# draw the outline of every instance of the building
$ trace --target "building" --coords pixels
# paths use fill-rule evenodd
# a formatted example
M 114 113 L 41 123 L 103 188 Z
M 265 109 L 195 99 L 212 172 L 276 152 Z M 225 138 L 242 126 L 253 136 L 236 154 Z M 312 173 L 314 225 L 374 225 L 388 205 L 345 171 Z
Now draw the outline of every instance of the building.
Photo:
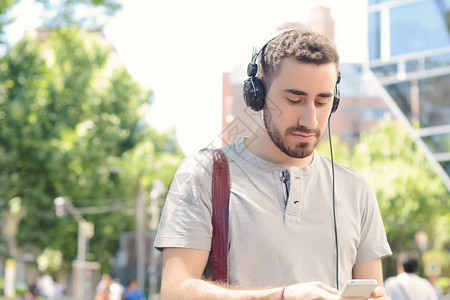
M 361 132 L 366 132 L 371 130 L 382 119 L 387 115 L 391 115 L 389 108 L 381 96 L 377 92 L 375 87 L 370 79 L 366 74 L 364 67 L 361 63 L 341 63 L 340 70 L 343 77 L 339 86 L 341 95 L 341 99 L 338 110 L 333 115 L 331 121 L 331 131 L 333 135 L 337 135 L 340 141 L 352 148 L 359 142 Z
M 369 67 L 374 77 L 380 91 L 397 118 L 401 120 L 409 130 L 411 135 L 416 142 L 424 151 L 428 159 L 447 187 L 450 191 L 450 37 L 450 2 L 442 0 L 369 0 L 368 13 L 368 29 Z
M 332 120 L 332 133 L 338 135 L 341 141 L 352 147 L 359 141 L 360 132 L 370 130 L 389 110 L 383 99 L 377 94 L 375 89 L 366 75 L 362 64 L 354 63 L 350 64 L 341 64 L 340 68 L 343 79 L 339 85 L 341 93 L 341 99 L 339 107 Z M 223 125 L 222 138 L 223 144 L 227 144 L 242 136 L 250 136 L 260 124 L 260 112 L 255 112 L 245 106 L 242 93 L 243 83 L 246 78 L 245 66 L 241 66 L 232 72 L 223 74 Z M 310 11 L 310 16 L 308 24 L 304 25 L 297 23 L 288 23 L 281 26 L 277 30 L 307 27 L 327 36 L 330 40 L 334 42 L 334 22 L 331 17 L 331 10 L 326 7 L 316 7 Z

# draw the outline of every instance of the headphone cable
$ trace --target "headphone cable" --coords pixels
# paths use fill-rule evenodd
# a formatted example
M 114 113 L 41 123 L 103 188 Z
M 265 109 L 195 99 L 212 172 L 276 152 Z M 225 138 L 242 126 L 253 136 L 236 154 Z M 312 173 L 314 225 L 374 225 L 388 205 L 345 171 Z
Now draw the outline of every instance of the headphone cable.
M 336 287 L 339 291 L 339 255 L 338 242 L 337 225 L 336 216 L 335 195 L 335 180 L 334 163 L 332 145 L 331 131 L 330 127 L 330 123 L 331 113 L 328 118 L 328 132 L 329 138 L 330 152 L 331 160 L 332 182 L 332 200 L 333 208 L 334 230 L 335 236 L 336 258 Z

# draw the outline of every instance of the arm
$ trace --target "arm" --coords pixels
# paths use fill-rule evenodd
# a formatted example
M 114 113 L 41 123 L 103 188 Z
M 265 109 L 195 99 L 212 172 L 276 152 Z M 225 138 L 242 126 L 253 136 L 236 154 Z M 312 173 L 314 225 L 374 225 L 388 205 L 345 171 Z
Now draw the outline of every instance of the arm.
M 232 289 L 225 285 L 221 285 L 203 280 L 201 278 L 209 256 L 209 251 L 181 248 L 164 248 L 163 253 L 163 268 L 162 272 L 161 299 L 245 299 L 251 297 L 251 299 L 281 299 L 281 287 L 256 290 L 240 290 Z
M 284 291 L 284 297 L 282 298 L 282 287 L 273 287 L 250 289 L 239 289 L 239 287 L 234 287 L 207 281 L 201 279 L 205 267 L 209 256 L 209 251 L 181 248 L 164 248 L 163 253 L 163 264 L 161 294 L 161 299 L 165 300 L 180 299 L 256 299 L 278 300 L 280 299 L 328 299 L 326 300 L 339 299 L 343 300 L 351 298 L 339 298 L 336 290 L 322 283 L 318 282 L 304 283 L 287 286 Z
M 356 265 L 353 268 L 352 274 L 354 279 L 373 279 L 377 280 L 378 283 L 381 287 L 383 284 L 383 277 L 381 259 L 376 259 L 371 261 L 364 263 Z
M 372 297 L 380 300 L 384 299 L 388 300 L 389 299 L 386 294 L 385 290 L 383 287 L 383 277 L 381 259 L 379 258 L 365 263 L 359 264 L 354 266 L 352 274 L 354 279 L 374 279 L 378 281 L 378 286 L 372 294 Z

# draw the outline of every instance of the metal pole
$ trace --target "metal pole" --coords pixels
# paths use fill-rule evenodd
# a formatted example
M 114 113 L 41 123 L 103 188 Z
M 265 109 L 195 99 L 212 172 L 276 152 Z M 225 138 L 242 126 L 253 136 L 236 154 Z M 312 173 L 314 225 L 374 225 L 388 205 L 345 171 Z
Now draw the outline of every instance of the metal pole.
M 145 291 L 145 284 L 146 254 L 146 241 L 145 218 L 145 207 L 143 190 L 139 182 L 136 198 L 136 234 L 135 238 L 136 242 L 137 267 L 137 277 L 136 277 L 139 288 Z
M 150 208 L 149 206 L 150 220 L 149 226 L 153 238 L 156 234 L 156 232 L 159 222 L 159 201 L 161 196 L 166 189 L 164 182 L 160 180 L 155 180 L 152 185 L 152 190 L 150 194 Z M 153 247 L 151 254 L 149 268 L 149 299 L 156 299 L 157 295 L 157 291 L 158 271 L 160 256 L 160 252 Z
M 82 220 L 78 222 L 78 245 L 77 256 L 77 260 L 82 262 L 86 261 L 86 241 L 87 243 L 85 228 L 85 222 L 86 221 Z
M 85 286 L 85 280 L 83 272 L 85 267 L 87 246 L 87 240 L 92 237 L 93 233 L 93 227 L 92 223 L 87 222 L 83 219 L 82 215 L 73 205 L 68 197 L 59 197 L 54 200 L 55 205 L 62 205 L 66 207 L 68 212 L 77 220 L 78 224 L 77 256 L 77 258 L 73 265 L 75 272 L 74 276 L 76 285 L 73 286 L 73 295 L 75 300 L 84 300 Z
M 158 264 L 160 257 L 161 254 L 157 249 L 153 248 L 149 268 L 149 299 L 153 299 L 156 298 L 158 285 L 157 286 L 158 274 Z
M 86 238 L 84 224 L 85 221 L 82 219 L 78 221 L 78 243 L 77 258 L 77 262 L 75 266 L 77 287 L 76 287 L 74 295 L 76 300 L 84 300 L 84 291 L 85 291 L 83 271 L 84 263 L 86 259 Z

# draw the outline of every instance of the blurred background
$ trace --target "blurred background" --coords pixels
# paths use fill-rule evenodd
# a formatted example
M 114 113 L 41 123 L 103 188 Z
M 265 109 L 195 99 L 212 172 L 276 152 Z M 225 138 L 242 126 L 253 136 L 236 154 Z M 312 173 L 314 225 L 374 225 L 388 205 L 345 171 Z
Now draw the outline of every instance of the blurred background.
M 174 173 L 181 160 L 205 147 L 219 147 L 255 130 L 260 116 L 243 105 L 242 88 L 253 47 L 263 45 L 271 33 L 281 29 L 307 27 L 323 34 L 336 43 L 341 56 L 341 104 L 331 123 L 334 159 L 364 174 L 374 185 L 393 255 L 383 261 L 385 278 L 396 274 L 395 256 L 402 250 L 417 250 L 421 259 L 419 274 L 429 279 L 445 293 L 450 291 L 450 0 L 236 1 L 217 2 L 202 0 L 187 1 L 103 0 L 0 0 L 0 294 L 6 298 L 92 299 L 103 286 L 117 287 L 118 292 L 133 282 L 151 299 L 159 299 L 161 254 L 152 248 L 162 206 Z M 319 151 L 328 156 L 328 135 L 319 146 Z

